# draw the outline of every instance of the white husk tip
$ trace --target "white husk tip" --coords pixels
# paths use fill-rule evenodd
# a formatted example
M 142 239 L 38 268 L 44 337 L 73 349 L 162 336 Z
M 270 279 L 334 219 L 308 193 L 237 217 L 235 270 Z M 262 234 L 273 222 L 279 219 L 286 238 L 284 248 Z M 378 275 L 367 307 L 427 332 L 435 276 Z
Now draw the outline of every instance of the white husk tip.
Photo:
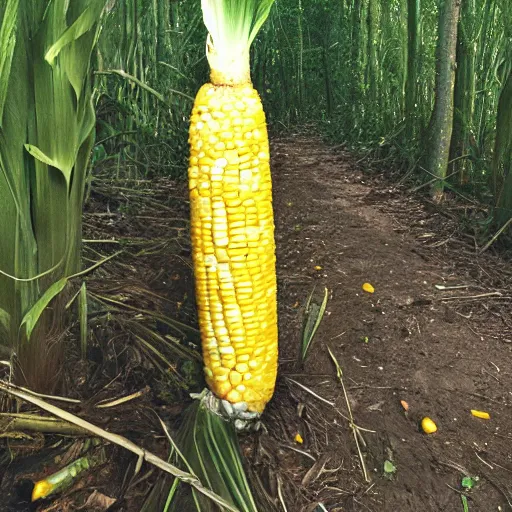
M 233 404 L 218 397 L 210 391 L 205 389 L 200 393 L 194 393 L 190 395 L 193 399 L 200 399 L 201 405 L 211 412 L 234 424 L 237 431 L 252 431 L 257 430 L 261 427 L 260 419 L 260 413 L 248 411 L 248 404 L 244 402 Z

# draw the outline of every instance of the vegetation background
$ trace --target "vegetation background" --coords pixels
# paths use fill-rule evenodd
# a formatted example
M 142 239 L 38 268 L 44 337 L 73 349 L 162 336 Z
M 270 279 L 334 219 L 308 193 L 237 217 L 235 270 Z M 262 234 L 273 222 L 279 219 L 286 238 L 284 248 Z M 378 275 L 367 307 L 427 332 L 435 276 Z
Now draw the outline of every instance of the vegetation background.
M 347 0 L 333 1 L 278 0 L 253 47 L 253 80 L 263 99 L 272 130 L 280 132 L 306 126 L 309 131 L 318 131 L 335 144 L 345 144 L 373 162 L 420 183 L 429 182 L 433 194 L 443 190 L 460 197 L 474 199 L 484 207 L 477 219 L 482 229 L 496 230 L 507 224 L 512 214 L 512 130 L 510 121 L 512 78 L 512 9 L 507 0 L 438 1 L 434 0 Z M 98 103 L 99 131 L 96 151 L 125 160 L 150 172 L 184 175 L 188 114 L 195 91 L 207 78 L 208 69 L 204 53 L 205 30 L 198 9 L 199 1 L 120 0 L 112 5 L 103 23 L 96 59 L 100 70 Z M 437 156 L 445 154 L 443 162 L 436 162 Z

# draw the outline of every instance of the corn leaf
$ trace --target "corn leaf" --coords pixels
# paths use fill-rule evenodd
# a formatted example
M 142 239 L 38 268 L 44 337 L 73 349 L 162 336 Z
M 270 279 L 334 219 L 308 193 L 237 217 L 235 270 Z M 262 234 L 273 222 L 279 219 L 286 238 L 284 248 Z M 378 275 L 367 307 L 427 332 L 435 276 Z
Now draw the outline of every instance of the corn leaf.
M 90 59 L 97 37 L 98 22 L 107 0 L 5 0 L 0 4 L 0 310 L 4 311 L 2 325 L 9 317 L 10 329 L 0 342 L 16 350 L 26 340 L 30 340 L 34 329 L 50 302 L 64 289 L 67 278 L 80 272 L 82 209 L 90 155 L 94 139 L 95 115 L 92 105 L 92 89 Z M 42 353 L 29 355 L 44 367 L 45 343 L 34 343 Z M 47 309 L 53 315 L 63 315 L 65 310 Z
M 100 15 L 105 5 L 105 0 L 92 0 L 81 15 L 77 19 L 48 50 L 45 56 L 46 61 L 51 65 L 53 65 L 55 59 L 63 48 L 69 44 L 75 41 L 80 37 L 91 30 L 96 25 Z
M 10 71 L 14 50 L 16 39 L 16 35 L 15 31 L 18 18 L 17 15 L 19 0 L 7 0 L 0 27 L 0 115 L 0 128 L 2 124 L 3 111 L 10 77 Z
M 59 168 L 59 163 L 53 160 L 42 152 L 40 149 L 33 145 L 29 144 L 25 144 L 25 149 L 35 158 L 41 162 L 45 164 L 59 169 L 63 171 L 64 170 Z M 67 181 L 69 178 L 69 176 L 66 176 Z
M 27 313 L 24 317 L 21 323 L 21 327 L 25 326 L 27 340 L 29 340 L 33 330 L 42 314 L 51 301 L 59 294 L 63 291 L 68 281 L 68 278 L 63 278 L 49 287 L 41 297 Z
M 305 319 L 300 354 L 301 363 L 305 361 L 307 357 L 311 344 L 323 318 L 327 304 L 329 291 L 325 288 L 322 302 L 319 304 L 313 301 L 314 289 L 311 293 L 306 304 Z

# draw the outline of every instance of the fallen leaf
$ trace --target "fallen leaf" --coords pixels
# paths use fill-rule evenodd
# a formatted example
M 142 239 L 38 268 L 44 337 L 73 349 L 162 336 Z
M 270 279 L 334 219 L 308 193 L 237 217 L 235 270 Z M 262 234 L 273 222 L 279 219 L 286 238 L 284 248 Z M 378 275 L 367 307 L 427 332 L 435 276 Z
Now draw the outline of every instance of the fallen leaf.
M 87 498 L 87 499 L 83 506 L 79 508 L 89 511 L 94 508 L 96 510 L 101 511 L 105 511 L 113 505 L 116 501 L 116 499 L 105 495 L 96 490 Z
M 373 412 L 374 411 L 382 411 L 382 408 L 385 403 L 385 401 L 381 401 L 372 405 L 368 406 L 368 410 Z

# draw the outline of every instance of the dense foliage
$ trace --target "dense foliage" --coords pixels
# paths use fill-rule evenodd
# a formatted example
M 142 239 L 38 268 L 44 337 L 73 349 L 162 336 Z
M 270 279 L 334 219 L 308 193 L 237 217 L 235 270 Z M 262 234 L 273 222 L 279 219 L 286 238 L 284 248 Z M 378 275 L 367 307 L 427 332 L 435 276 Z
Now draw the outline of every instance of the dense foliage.
M 96 38 L 97 28 L 106 0 L 75 0 L 72 5 L 64 0 L 35 3 L 25 0 L 9 0 L 0 5 L 0 347 L 2 356 L 10 357 L 22 370 L 15 372 L 21 382 L 40 389 L 54 389 L 62 355 L 66 296 L 62 292 L 70 279 L 81 270 L 82 210 L 91 150 L 94 142 L 95 113 L 91 103 L 90 57 Z M 55 297 L 59 307 L 46 308 Z
M 335 142 L 344 142 L 377 159 L 402 168 L 404 173 L 415 171 L 419 179 L 431 181 L 436 169 L 430 169 L 428 153 L 440 154 L 441 148 L 432 145 L 433 129 L 431 121 L 436 95 L 436 65 L 442 52 L 437 48 L 444 20 L 437 0 L 319 0 L 314 2 L 278 0 L 273 8 L 269 21 L 259 36 L 253 50 L 253 81 L 263 97 L 272 128 L 276 130 L 313 122 Z M 111 75 L 101 79 L 99 110 L 101 121 L 99 139 L 125 132 L 124 136 L 109 138 L 108 154 L 141 164 L 153 172 L 183 172 L 187 116 L 191 97 L 207 75 L 204 47 L 205 32 L 198 15 L 199 1 L 124 0 L 116 2 L 105 21 L 98 54 L 100 67 Z M 507 0 L 469 0 L 461 4 L 456 43 L 456 62 L 451 143 L 446 178 L 433 182 L 435 186 L 473 196 L 490 207 L 497 225 L 501 226 L 509 219 L 512 200 L 510 102 L 512 47 L 512 9 Z M 110 70 L 124 70 L 135 78 L 128 80 Z M 148 88 L 137 85 L 137 80 L 159 92 L 161 98 Z M 458 8 L 459 1 L 449 1 Z

